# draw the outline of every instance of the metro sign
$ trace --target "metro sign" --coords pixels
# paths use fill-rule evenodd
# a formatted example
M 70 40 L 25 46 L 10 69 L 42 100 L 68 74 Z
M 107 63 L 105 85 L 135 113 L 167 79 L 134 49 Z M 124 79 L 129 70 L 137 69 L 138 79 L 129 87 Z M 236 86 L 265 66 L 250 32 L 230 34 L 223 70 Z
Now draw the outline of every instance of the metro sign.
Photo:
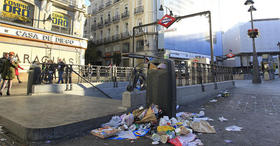
M 159 20 L 158 23 L 159 24 L 167 28 L 171 26 L 176 20 L 177 19 L 167 14 L 166 15 L 162 17 L 163 18 Z
M 231 58 L 235 56 L 233 53 L 230 53 L 226 55 L 228 58 Z

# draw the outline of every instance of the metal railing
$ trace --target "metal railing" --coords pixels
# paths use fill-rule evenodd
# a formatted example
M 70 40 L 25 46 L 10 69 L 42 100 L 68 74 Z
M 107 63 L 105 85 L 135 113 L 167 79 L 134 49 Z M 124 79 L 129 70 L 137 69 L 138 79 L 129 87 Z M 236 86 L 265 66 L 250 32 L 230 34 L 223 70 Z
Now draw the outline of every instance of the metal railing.
M 112 36 L 112 41 L 118 41 L 120 39 L 120 35 L 118 34 L 116 34 Z
M 135 8 L 134 9 L 134 14 L 139 14 L 144 12 L 144 6 L 142 5 L 143 6 L 139 6 Z
M 68 5 L 75 6 L 76 6 L 76 0 L 57 0 L 57 1 Z
M 129 18 L 129 11 L 125 11 L 124 14 L 123 12 L 121 18 L 124 19 Z
M 104 27 L 104 26 L 103 22 L 99 22 L 98 25 L 99 30 L 100 29 Z
M 229 67 L 220 66 L 214 65 L 212 66 L 208 64 L 197 63 L 193 62 L 193 63 L 182 64 L 176 65 L 175 69 L 176 75 L 176 80 L 177 86 L 185 86 L 199 84 L 212 83 L 230 80 L 233 80 L 233 68 Z
M 113 15 L 113 20 L 111 21 L 116 22 L 120 21 L 120 16 L 119 15 L 115 15 L 114 17 Z
M 113 1 L 109 0 L 106 2 L 106 7 L 108 7 L 113 3 L 111 2 Z
M 105 25 L 107 26 L 111 24 L 112 22 L 110 18 L 106 18 L 108 19 L 105 19 Z
M 121 37 L 122 39 L 126 39 L 130 37 L 130 33 L 127 31 L 122 33 L 121 32 Z
M 222 81 L 233 80 L 233 68 L 229 67 L 220 66 L 214 65 L 212 66 L 208 64 L 197 63 L 193 63 L 195 62 L 187 64 L 180 64 L 175 66 L 176 82 L 177 86 L 186 86 L 200 84 L 222 82 Z M 97 82 L 112 82 L 114 77 L 116 77 L 118 82 L 125 82 L 129 81 L 133 68 L 131 67 L 104 66 L 88 65 L 74 65 L 66 64 L 64 69 L 63 76 L 65 83 L 69 82 L 69 77 L 71 77 L 71 83 Z M 59 77 L 59 72 L 56 64 L 42 64 L 41 67 L 40 81 L 38 83 L 52 84 L 57 82 Z M 78 73 L 69 75 L 69 69 L 70 65 L 73 72 Z M 48 65 L 53 65 L 53 67 L 48 67 Z M 51 68 L 52 70 L 47 69 Z
M 120 1 L 121 0 L 114 0 L 114 3 L 116 3 Z

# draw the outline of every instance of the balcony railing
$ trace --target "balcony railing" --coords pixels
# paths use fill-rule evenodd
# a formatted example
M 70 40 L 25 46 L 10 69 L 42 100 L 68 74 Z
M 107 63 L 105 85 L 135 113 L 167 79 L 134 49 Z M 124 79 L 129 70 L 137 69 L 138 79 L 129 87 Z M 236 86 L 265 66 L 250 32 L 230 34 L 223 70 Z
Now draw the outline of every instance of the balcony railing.
M 114 3 L 116 3 L 120 1 L 121 0 L 114 0 Z
M 95 42 L 98 46 L 99 45 L 104 43 L 104 39 L 98 39 L 100 40 L 95 40 Z
M 120 16 L 119 15 L 115 15 L 113 18 L 113 22 L 117 22 L 120 21 Z
M 98 25 L 99 30 L 100 29 L 104 27 L 103 22 L 99 22 Z
M 76 0 L 56 0 L 67 5 L 76 6 Z
M 112 3 L 112 2 L 113 1 L 109 0 L 106 2 L 106 7 L 110 6 Z
M 104 4 L 100 4 L 102 5 L 99 5 L 99 10 L 102 10 L 104 8 Z
M 144 6 L 139 6 L 135 8 L 134 9 L 134 14 L 139 14 L 144 12 Z
M 111 18 L 110 20 L 109 18 L 105 20 L 105 25 L 107 26 L 111 24 L 112 23 Z
M 98 25 L 95 24 L 91 25 L 91 30 L 95 31 L 96 29 L 97 31 L 97 26 Z
M 121 33 L 121 37 L 122 39 L 126 39 L 130 37 L 130 33 L 128 31 L 126 32 Z
M 118 41 L 120 38 L 120 34 L 116 34 L 112 36 L 112 41 Z
M 130 18 L 129 17 L 129 12 L 127 11 L 123 13 L 122 14 L 122 19 Z
M 105 38 L 104 39 L 104 43 L 108 43 L 111 42 L 111 37 L 109 36 Z

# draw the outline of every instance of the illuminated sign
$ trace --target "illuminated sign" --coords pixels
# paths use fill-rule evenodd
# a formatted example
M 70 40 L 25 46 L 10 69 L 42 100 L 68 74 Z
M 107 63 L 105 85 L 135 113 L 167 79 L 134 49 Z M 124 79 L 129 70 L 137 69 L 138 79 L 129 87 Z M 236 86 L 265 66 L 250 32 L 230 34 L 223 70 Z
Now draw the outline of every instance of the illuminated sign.
M 52 12 L 52 24 L 60 27 L 68 28 L 69 24 L 69 17 L 63 14 L 54 12 L 53 14 Z
M 1 19 L 8 21 L 24 24 L 32 26 L 32 20 L 34 12 L 34 6 L 32 5 L 31 4 L 16 0 L 2 0 L 0 3 L 1 4 L 0 15 Z
M 162 17 L 163 18 L 159 20 L 158 23 L 159 24 L 167 28 L 171 26 L 176 20 L 177 19 L 171 16 L 166 14 L 166 15 Z

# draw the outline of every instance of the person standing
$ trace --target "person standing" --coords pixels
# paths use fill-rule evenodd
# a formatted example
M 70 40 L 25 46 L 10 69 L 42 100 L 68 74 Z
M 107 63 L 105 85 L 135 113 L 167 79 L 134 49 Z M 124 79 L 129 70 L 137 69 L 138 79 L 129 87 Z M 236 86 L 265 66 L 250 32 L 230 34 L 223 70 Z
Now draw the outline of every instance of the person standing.
M 0 96 L 2 96 L 3 91 L 5 88 L 8 83 L 7 95 L 9 96 L 11 91 L 12 83 L 12 81 L 15 77 L 15 69 L 18 68 L 18 64 L 15 60 L 14 56 L 14 52 L 9 52 L 9 58 L 4 62 L 3 66 L 3 70 L 2 75 L 3 77 L 3 81 L 0 92 Z
M 65 63 L 60 59 L 59 58 L 58 67 L 57 67 L 59 75 L 59 79 L 57 83 L 59 84 L 60 82 L 63 83 L 64 83 L 63 80 L 63 76 L 65 65 Z
M 1 85 L 2 75 L 4 66 L 4 62 L 8 59 L 9 55 L 8 53 L 4 53 L 2 58 L 0 58 L 0 83 Z
M 18 69 L 19 67 L 22 71 L 23 69 L 18 63 L 18 68 L 15 69 L 15 73 L 19 84 L 22 83 L 22 82 L 19 77 L 19 74 Z

